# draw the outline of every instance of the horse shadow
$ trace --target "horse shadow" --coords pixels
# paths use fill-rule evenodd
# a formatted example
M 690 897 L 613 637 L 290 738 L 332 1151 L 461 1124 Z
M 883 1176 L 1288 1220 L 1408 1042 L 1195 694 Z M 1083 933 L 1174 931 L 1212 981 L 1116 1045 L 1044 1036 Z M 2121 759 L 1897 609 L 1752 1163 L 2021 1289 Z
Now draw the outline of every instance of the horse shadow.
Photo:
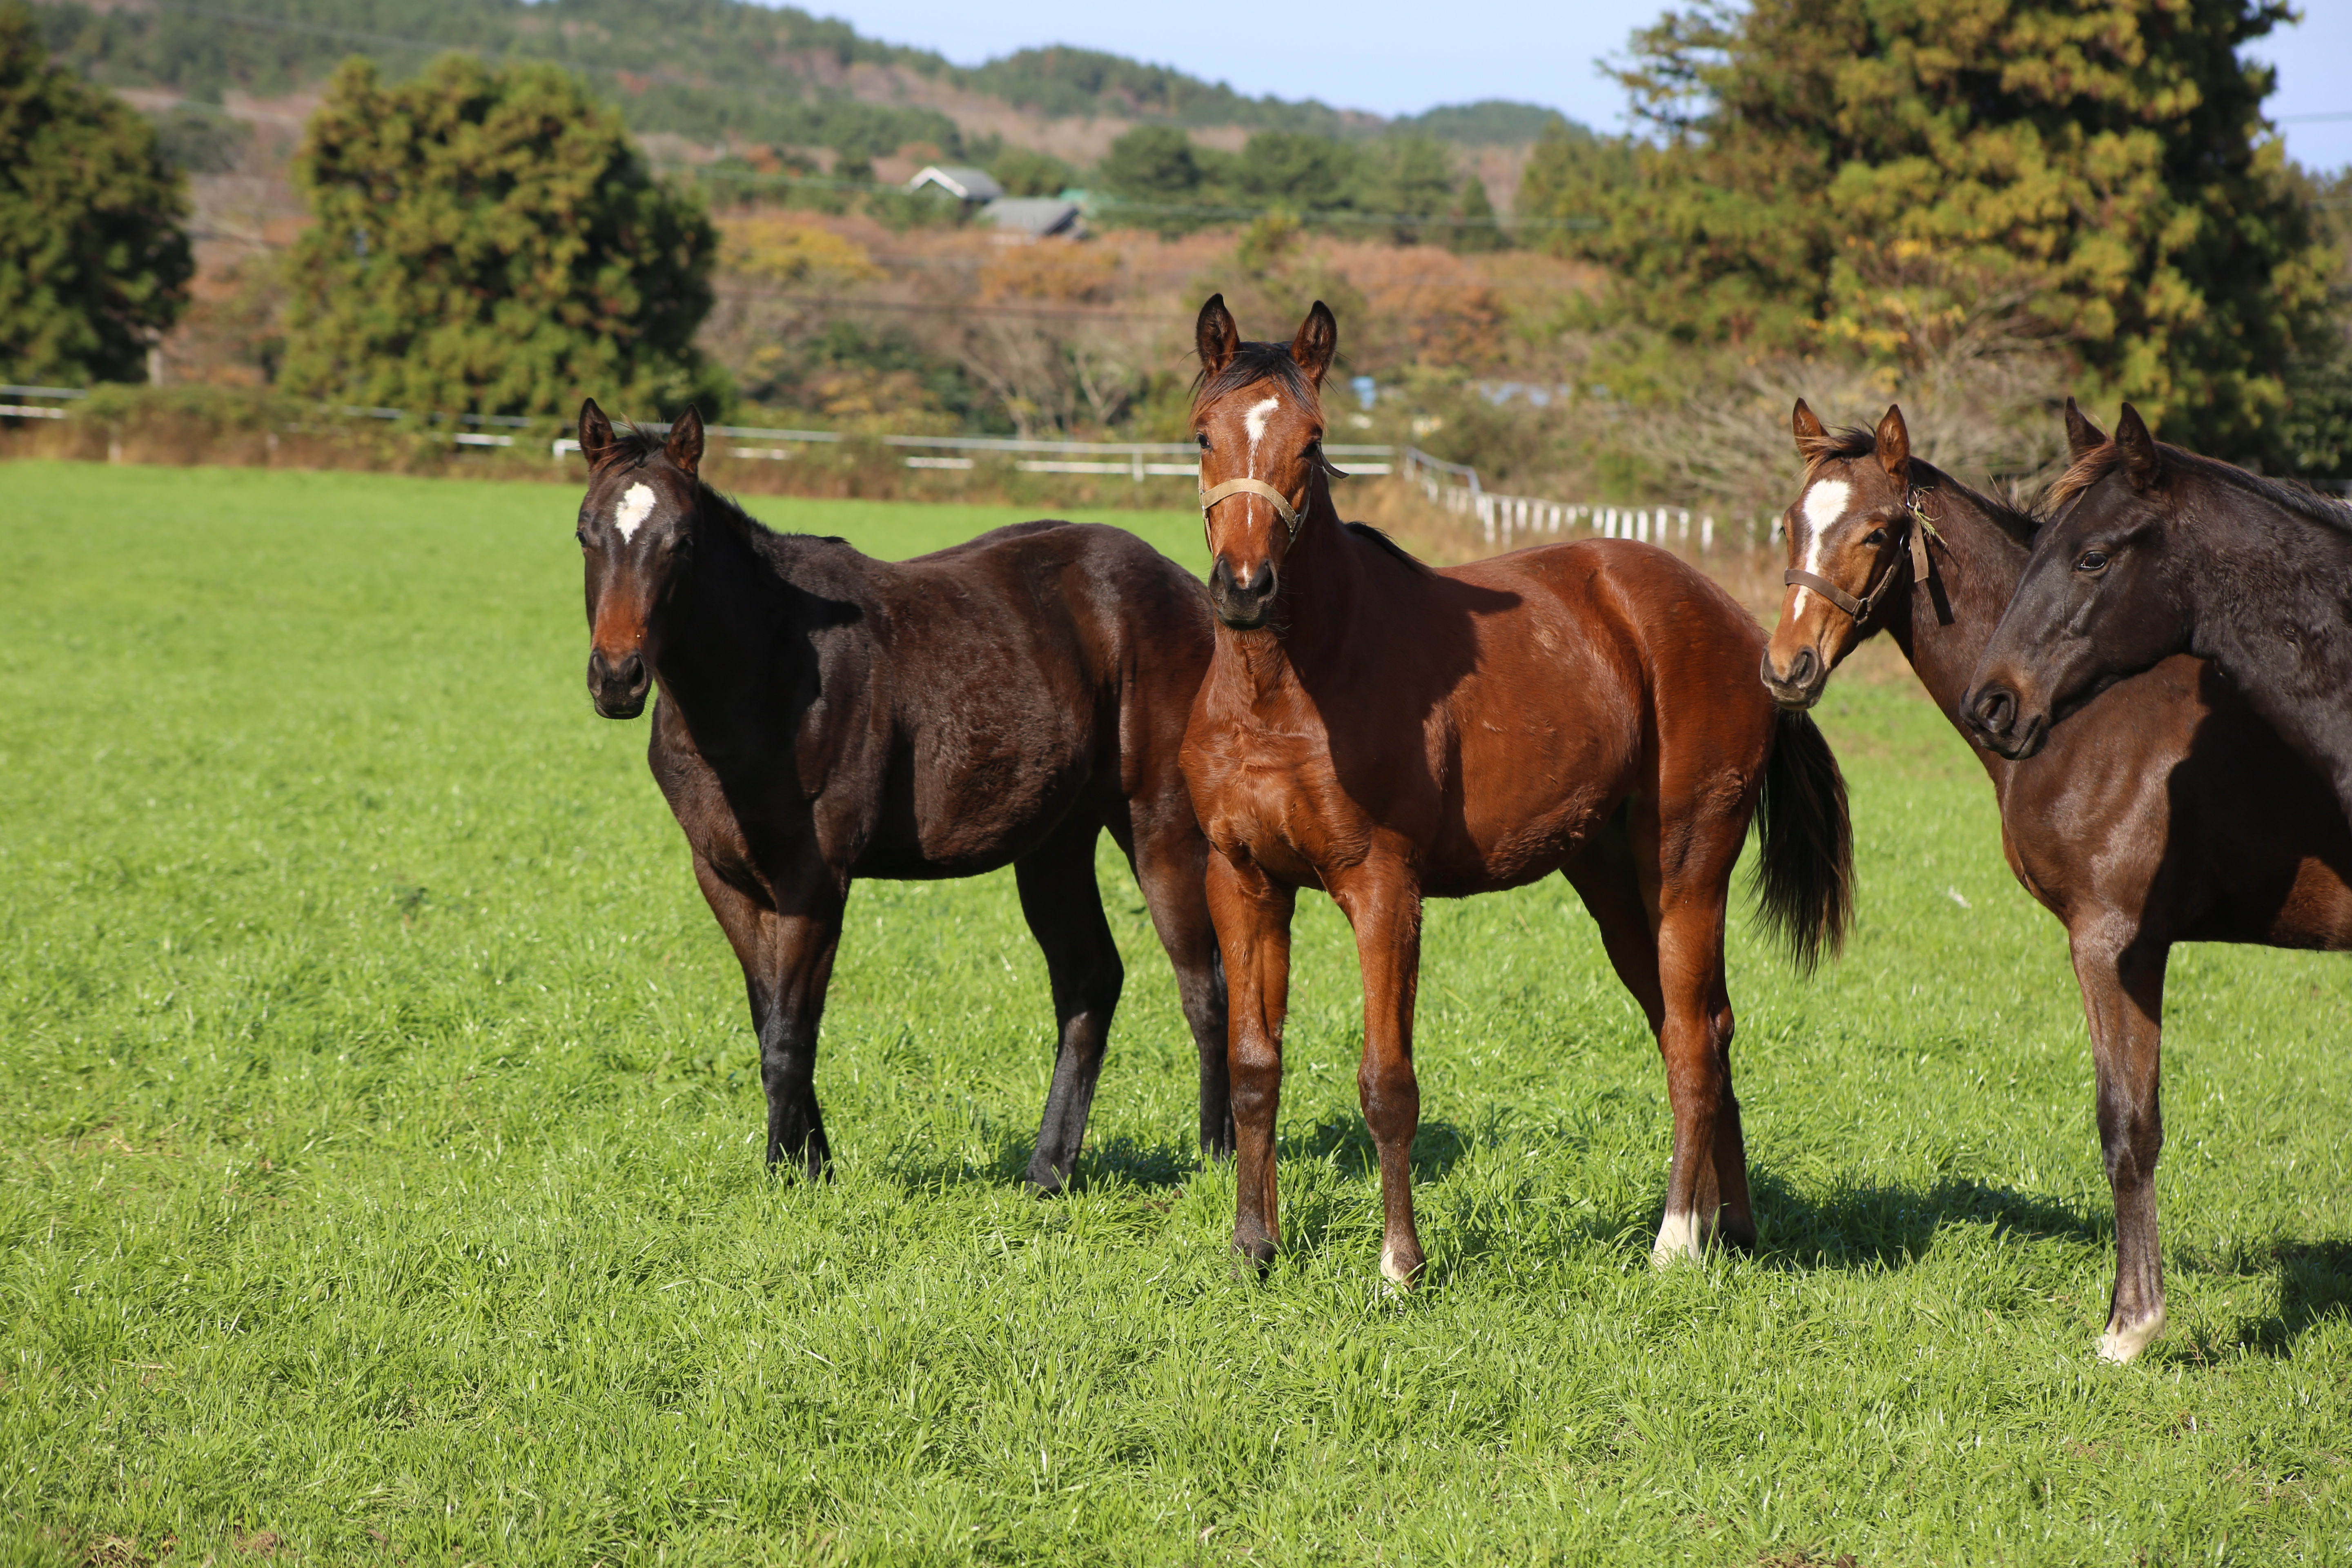
M 2258 1271 L 2275 1271 L 2279 1286 L 2279 1310 L 2240 1324 L 2234 1335 L 2199 1333 L 2184 1344 L 2190 1354 L 2200 1360 L 2232 1347 L 2275 1358 L 2288 1355 L 2296 1341 L 2325 1321 L 2352 1320 L 2352 1241 L 2282 1241 L 2269 1247 Z M 2224 1272 L 2238 1272 L 2245 1267 L 2242 1261 L 2216 1265 Z
M 2112 1220 L 2086 1215 L 2063 1204 L 1967 1178 L 1945 1176 L 1927 1187 L 1882 1183 L 1843 1184 L 1825 1194 L 1801 1193 L 1768 1170 L 1750 1174 L 1759 1235 L 1753 1257 L 1764 1267 L 1788 1271 L 1901 1269 L 1927 1256 L 1939 1231 L 1955 1225 L 1981 1224 L 1998 1235 L 2029 1240 L 2054 1239 L 2112 1245 Z

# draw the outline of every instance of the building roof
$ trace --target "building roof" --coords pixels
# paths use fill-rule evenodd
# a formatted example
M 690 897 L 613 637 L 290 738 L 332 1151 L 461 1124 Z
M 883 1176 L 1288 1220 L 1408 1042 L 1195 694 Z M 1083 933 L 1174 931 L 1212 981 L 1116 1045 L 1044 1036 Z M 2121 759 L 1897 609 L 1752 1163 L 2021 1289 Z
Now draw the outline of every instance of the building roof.
M 978 203 L 993 201 L 1003 196 L 1003 186 L 983 170 L 966 166 L 947 166 L 930 165 L 923 168 L 910 181 L 906 188 L 911 194 L 929 185 L 936 185 L 962 201 Z
M 1076 203 L 1055 197 L 999 197 L 982 207 L 979 216 L 1002 231 L 1035 237 L 1060 236 L 1074 237 L 1080 229 L 1081 209 Z

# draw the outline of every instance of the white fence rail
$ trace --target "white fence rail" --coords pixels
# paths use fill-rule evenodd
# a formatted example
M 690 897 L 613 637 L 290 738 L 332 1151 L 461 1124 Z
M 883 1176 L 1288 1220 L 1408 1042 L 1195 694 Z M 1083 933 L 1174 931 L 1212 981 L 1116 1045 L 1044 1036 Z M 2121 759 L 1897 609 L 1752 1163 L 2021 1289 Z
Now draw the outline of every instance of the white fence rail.
M 1197 478 L 1198 448 L 1191 442 L 1066 441 L 1018 438 L 883 435 L 871 437 L 884 447 L 953 454 L 949 456 L 909 456 L 904 465 L 916 469 L 970 469 L 976 466 L 976 454 L 1014 455 L 1014 468 L 1022 472 L 1125 476 L 1139 483 L 1150 478 Z M 808 446 L 841 444 L 860 438 L 842 432 L 710 426 L 707 433 L 738 444 L 726 447 L 726 455 L 740 458 L 793 460 Z M 1384 476 L 1392 471 L 1393 447 L 1382 445 L 1327 446 L 1329 457 L 1351 459 L 1346 471 L 1350 475 Z M 551 453 L 556 460 L 580 450 L 578 440 L 562 437 L 551 443 Z M 649 423 L 640 427 L 666 432 L 667 426 Z
M 1589 531 L 1597 536 L 1631 539 L 1659 544 L 1696 545 L 1701 553 L 1711 553 L 1717 532 L 1713 514 L 1669 506 L 1633 507 L 1569 502 L 1487 491 L 1475 468 L 1437 459 L 1409 446 L 1404 449 L 1402 472 L 1409 481 L 1417 482 L 1426 496 L 1454 516 L 1476 519 L 1485 542 L 1508 548 L 1516 539 Z

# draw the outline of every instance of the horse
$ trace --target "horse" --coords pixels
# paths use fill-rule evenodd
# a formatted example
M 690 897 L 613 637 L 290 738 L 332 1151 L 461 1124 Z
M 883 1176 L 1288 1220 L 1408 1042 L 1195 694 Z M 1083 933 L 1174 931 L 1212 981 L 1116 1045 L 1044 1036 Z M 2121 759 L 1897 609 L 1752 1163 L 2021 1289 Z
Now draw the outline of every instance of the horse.
M 578 419 L 590 482 L 577 518 L 592 644 L 586 679 L 598 714 L 633 720 L 657 685 L 647 761 L 691 850 L 696 879 L 743 971 L 767 1102 L 767 1165 L 826 1175 L 831 1155 L 813 1082 L 820 1024 L 852 879 L 965 878 L 1012 864 L 1024 918 L 1045 959 L 1058 1027 L 1056 1064 L 1026 1181 L 1045 1193 L 1064 1186 L 1079 1151 L 1124 973 L 1096 883 L 1095 846 L 1107 828 L 1128 858 L 1171 964 L 1199 1057 L 1200 1140 L 1213 1157 L 1231 1152 L 1223 982 L 1204 894 L 1206 849 L 1177 760 L 1185 725 L 1213 647 L 1208 603 L 1199 581 L 1130 533 L 1103 526 L 1028 521 L 898 564 L 866 558 L 842 540 L 772 532 L 700 479 L 704 426 L 689 408 L 666 437 L 613 426 L 592 398 Z
M 2065 926 L 2094 1050 L 2098 1129 L 2115 1205 L 2116 1271 L 2100 1354 L 2129 1362 L 2163 1330 L 2165 1309 L 2154 1179 L 2163 1135 L 2159 1099 L 2163 986 L 2171 946 L 2179 942 L 2231 942 L 2309 949 L 2352 949 L 2352 838 L 2326 785 L 2209 664 L 2179 655 L 2100 691 L 2048 737 L 2048 760 L 2024 767 L 1975 746 L 2000 805 L 2004 858 L 2020 884 Z M 1838 664 L 1870 637 L 1885 633 L 1964 740 L 1979 740 L 1960 711 L 1962 691 L 2028 563 L 2036 521 L 1963 485 L 1912 453 L 1900 407 L 1891 407 L 1876 429 L 1830 432 L 1801 399 L 1791 426 L 1807 471 L 1784 521 L 1790 546 L 1787 592 L 1761 673 L 1767 689 L 1788 708 L 1811 707 Z M 2078 456 L 2096 433 L 2070 424 Z
M 1264 1272 L 1279 1251 L 1275 1144 L 1291 921 L 1297 889 L 1324 889 L 1352 924 L 1365 991 L 1360 1100 L 1377 1152 L 1384 1211 L 1381 1275 L 1409 1290 L 1426 1262 L 1413 1221 L 1409 1158 L 1420 1112 L 1412 1052 L 1423 900 L 1503 890 L 1561 871 L 1594 918 L 1617 975 L 1643 1009 L 1664 1058 L 1675 1131 L 1666 1198 L 1652 1256 L 1662 1266 L 1719 1241 L 1752 1247 L 1757 1233 L 1730 1060 L 1734 1022 L 1724 970 L 1728 883 L 1753 816 L 1761 818 L 1761 911 L 1804 963 L 1841 943 L 1850 917 L 1851 849 L 1843 785 L 1828 746 L 1806 715 L 1780 713 L 1751 679 L 1764 632 L 1707 577 L 1665 551 L 1622 539 L 1557 543 L 1444 571 L 1425 566 L 1372 527 L 1340 521 L 1329 494 L 1319 390 L 1338 349 L 1337 321 L 1318 300 L 1289 343 L 1244 342 L 1220 294 L 1195 321 L 1201 368 L 1192 405 L 1216 642 L 1183 742 L 1182 765 L 1209 841 L 1208 895 L 1228 981 L 1238 1201 L 1234 1247 L 1243 1266 Z
M 1962 709 L 1990 746 L 2015 759 L 2033 755 L 2054 726 L 2107 684 L 2183 652 L 2215 663 L 2267 721 L 2326 778 L 2345 816 L 2352 818 L 2352 508 L 2153 439 L 2137 409 L 2124 405 L 2114 438 L 2088 442 L 2051 492 L 2052 518 L 1980 661 Z M 2069 401 L 2069 424 L 2091 428 Z

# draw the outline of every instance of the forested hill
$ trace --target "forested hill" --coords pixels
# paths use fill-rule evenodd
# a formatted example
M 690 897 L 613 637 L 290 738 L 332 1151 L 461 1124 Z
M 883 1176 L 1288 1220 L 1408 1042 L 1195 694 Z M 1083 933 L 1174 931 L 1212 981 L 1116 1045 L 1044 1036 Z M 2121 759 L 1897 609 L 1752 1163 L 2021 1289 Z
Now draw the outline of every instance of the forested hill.
M 1085 118 L 1360 136 L 1407 132 L 1467 143 L 1529 142 L 1559 117 L 1535 106 L 1496 102 L 1444 108 L 1398 121 L 1314 102 L 1253 98 L 1167 68 L 1068 47 L 1028 49 L 966 69 L 932 52 L 866 39 L 844 22 L 731 0 L 33 0 L 53 56 L 108 85 L 170 89 L 203 100 L 231 90 L 272 97 L 320 82 L 343 57 L 366 53 L 400 76 L 444 50 L 556 60 L 584 74 L 624 108 L 634 129 L 698 138 L 830 148 L 867 159 L 920 142 L 958 155 L 975 120 Z

